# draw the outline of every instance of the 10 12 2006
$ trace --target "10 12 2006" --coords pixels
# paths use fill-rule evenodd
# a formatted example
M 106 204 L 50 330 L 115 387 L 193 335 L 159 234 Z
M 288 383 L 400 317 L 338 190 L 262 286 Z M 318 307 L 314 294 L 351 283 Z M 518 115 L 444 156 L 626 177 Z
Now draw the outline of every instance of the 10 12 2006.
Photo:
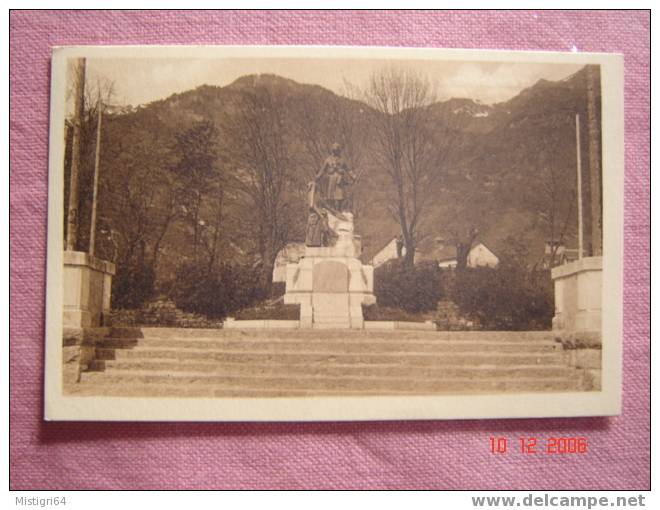
M 530 436 L 528 437 L 519 437 L 515 448 L 519 453 L 530 454 L 544 453 L 547 454 L 584 454 L 588 452 L 588 441 L 586 437 L 555 437 L 539 438 Z M 506 454 L 510 449 L 510 440 L 506 437 L 490 437 L 490 449 L 492 454 Z

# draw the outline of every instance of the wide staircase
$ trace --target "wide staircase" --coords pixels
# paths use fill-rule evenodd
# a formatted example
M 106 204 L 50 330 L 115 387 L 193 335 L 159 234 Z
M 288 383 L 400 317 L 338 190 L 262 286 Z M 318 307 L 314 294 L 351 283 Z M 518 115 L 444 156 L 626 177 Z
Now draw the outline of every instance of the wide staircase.
M 341 330 L 251 330 L 151 328 L 112 328 L 109 336 L 96 346 L 96 359 L 81 376 L 81 381 L 64 389 L 69 394 L 84 395 L 166 397 L 262 397 L 356 395 L 409 395 L 568 391 L 586 390 L 582 372 L 568 366 L 567 356 L 550 332 L 466 332 Z

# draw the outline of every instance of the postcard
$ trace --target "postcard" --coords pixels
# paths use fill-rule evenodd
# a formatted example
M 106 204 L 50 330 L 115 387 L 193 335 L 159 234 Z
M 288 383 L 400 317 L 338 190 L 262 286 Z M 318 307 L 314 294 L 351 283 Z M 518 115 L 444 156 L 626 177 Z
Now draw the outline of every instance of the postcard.
M 49 187 L 45 416 L 47 420 L 248 421 L 375 420 L 604 416 L 621 413 L 623 246 L 623 57 L 606 54 L 351 47 L 92 46 L 54 48 L 52 62 Z

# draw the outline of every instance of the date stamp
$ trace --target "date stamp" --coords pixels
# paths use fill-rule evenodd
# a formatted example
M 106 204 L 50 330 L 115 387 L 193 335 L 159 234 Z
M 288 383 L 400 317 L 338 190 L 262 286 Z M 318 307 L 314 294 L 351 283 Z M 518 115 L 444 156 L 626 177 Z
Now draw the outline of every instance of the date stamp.
M 586 437 L 550 437 L 540 438 L 532 436 L 522 436 L 517 438 L 517 440 L 512 440 L 507 437 L 497 437 L 491 436 L 489 439 L 490 452 L 493 454 L 507 454 L 511 452 L 522 454 L 547 454 L 551 455 L 562 454 L 586 454 L 588 451 L 588 441 Z

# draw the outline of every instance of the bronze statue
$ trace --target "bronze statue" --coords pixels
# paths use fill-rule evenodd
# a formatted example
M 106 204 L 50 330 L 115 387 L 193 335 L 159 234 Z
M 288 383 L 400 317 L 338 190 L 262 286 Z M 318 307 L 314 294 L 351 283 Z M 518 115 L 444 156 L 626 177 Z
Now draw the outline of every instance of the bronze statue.
M 328 208 L 335 213 L 344 211 L 350 209 L 350 196 L 349 187 L 355 182 L 355 176 L 349 169 L 344 159 L 341 154 L 341 146 L 337 143 L 333 143 L 330 154 L 326 159 L 322 167 L 318 172 L 315 178 L 316 188 L 319 199 L 319 204 Z
M 335 142 L 332 146 L 330 155 L 326 159 L 322 167 L 308 186 L 308 211 L 307 230 L 305 244 L 311 247 L 330 246 L 338 235 L 329 227 L 328 218 L 329 213 L 343 220 L 347 219 L 343 213 L 349 213 L 351 199 L 349 187 L 354 183 L 355 177 L 348 167 L 341 154 L 341 146 Z

